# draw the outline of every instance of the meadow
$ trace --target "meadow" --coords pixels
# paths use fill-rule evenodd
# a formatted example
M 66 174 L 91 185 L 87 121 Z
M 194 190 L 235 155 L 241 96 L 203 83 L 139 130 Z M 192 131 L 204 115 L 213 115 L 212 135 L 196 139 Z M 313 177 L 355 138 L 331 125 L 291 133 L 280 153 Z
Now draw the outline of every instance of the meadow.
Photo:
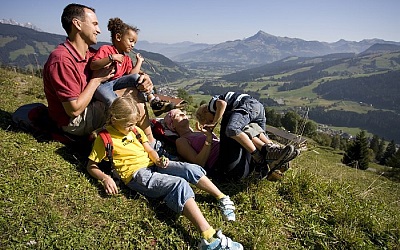
M 0 69 L 0 245 L 0 249 L 196 249 L 200 235 L 185 217 L 172 213 L 161 201 L 151 200 L 122 188 L 119 195 L 111 196 L 105 195 L 101 183 L 88 176 L 85 167 L 85 161 L 74 148 L 67 147 L 59 142 L 37 140 L 34 136 L 19 130 L 12 124 L 11 115 L 20 105 L 35 102 L 46 103 L 42 88 L 42 80 L 32 75 L 24 75 L 8 70 Z M 342 152 L 310 144 L 308 149 L 292 162 L 291 168 L 280 182 L 270 182 L 253 176 L 239 183 L 216 183 L 236 204 L 236 222 L 224 222 L 214 198 L 196 189 L 196 198 L 201 210 L 214 228 L 222 229 L 225 234 L 244 245 L 244 249 L 400 249 L 400 173 L 380 168 L 377 172 L 354 169 L 341 165 Z

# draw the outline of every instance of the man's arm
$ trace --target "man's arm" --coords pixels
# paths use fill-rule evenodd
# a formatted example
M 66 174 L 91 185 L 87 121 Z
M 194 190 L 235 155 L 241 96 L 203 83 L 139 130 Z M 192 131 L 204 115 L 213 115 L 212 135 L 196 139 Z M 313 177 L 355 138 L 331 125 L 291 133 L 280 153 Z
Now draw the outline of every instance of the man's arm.
M 62 104 L 67 114 L 71 117 L 76 117 L 82 113 L 86 108 L 89 104 L 93 96 L 95 91 L 100 84 L 114 76 L 113 68 L 109 68 L 105 69 L 101 69 L 93 72 L 93 76 L 83 91 L 77 99 L 71 101 L 63 102 Z

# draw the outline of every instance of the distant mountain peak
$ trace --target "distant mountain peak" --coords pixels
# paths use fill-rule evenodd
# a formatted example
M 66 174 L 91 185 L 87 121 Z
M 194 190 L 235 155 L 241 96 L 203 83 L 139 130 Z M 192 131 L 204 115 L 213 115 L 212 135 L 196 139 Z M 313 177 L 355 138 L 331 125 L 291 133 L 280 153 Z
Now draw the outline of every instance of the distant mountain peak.
M 42 31 L 42 30 L 33 24 L 29 22 L 25 23 L 20 23 L 10 18 L 11 19 L 0 19 L 0 23 L 5 24 L 15 25 L 23 27 L 32 29 L 38 31 Z
M 252 39 L 263 38 L 261 39 L 270 38 L 276 38 L 276 36 L 272 35 L 261 30 L 259 31 L 254 35 L 248 38 L 248 39 Z

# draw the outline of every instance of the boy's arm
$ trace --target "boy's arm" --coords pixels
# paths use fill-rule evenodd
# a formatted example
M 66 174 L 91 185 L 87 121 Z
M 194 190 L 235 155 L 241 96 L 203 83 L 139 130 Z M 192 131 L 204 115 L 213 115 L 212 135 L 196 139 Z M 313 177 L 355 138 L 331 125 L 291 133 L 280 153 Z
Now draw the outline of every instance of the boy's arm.
M 97 165 L 97 163 L 91 160 L 89 160 L 87 166 L 87 170 L 90 175 L 98 180 L 101 180 L 103 184 L 105 190 L 107 194 L 116 194 L 118 193 L 118 189 L 116 184 L 112 178 L 112 177 L 106 174 L 101 170 L 99 168 Z
M 226 109 L 227 104 L 226 101 L 219 99 L 216 102 L 216 112 L 214 116 L 213 125 L 214 126 L 216 126 L 221 120 L 224 113 Z

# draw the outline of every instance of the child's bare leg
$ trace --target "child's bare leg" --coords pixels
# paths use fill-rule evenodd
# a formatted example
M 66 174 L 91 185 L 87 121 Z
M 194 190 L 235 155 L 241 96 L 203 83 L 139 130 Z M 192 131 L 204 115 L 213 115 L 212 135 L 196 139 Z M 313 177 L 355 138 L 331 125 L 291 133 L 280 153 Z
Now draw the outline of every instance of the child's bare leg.
M 203 232 L 207 230 L 211 227 L 207 221 L 204 217 L 193 198 L 189 198 L 186 202 L 184 206 L 183 213 L 184 216 L 188 218 L 197 229 L 199 232 Z
M 273 143 L 273 141 L 268 138 L 264 133 L 260 133 L 258 137 L 263 143 L 268 144 Z
M 196 185 L 198 188 L 210 194 L 218 199 L 223 197 L 224 196 L 223 194 L 207 176 L 202 176 L 204 177 L 201 177 Z
M 272 140 L 271 140 L 263 133 L 262 133 L 257 136 L 259 137 L 254 137 L 251 139 L 253 143 L 259 151 L 260 150 L 261 150 L 264 145 L 270 145 L 274 144 Z
M 235 136 L 230 137 L 232 138 L 236 141 L 249 152 L 251 153 L 255 151 L 256 150 L 256 146 L 253 143 L 249 138 L 248 135 L 243 132 L 242 132 Z

